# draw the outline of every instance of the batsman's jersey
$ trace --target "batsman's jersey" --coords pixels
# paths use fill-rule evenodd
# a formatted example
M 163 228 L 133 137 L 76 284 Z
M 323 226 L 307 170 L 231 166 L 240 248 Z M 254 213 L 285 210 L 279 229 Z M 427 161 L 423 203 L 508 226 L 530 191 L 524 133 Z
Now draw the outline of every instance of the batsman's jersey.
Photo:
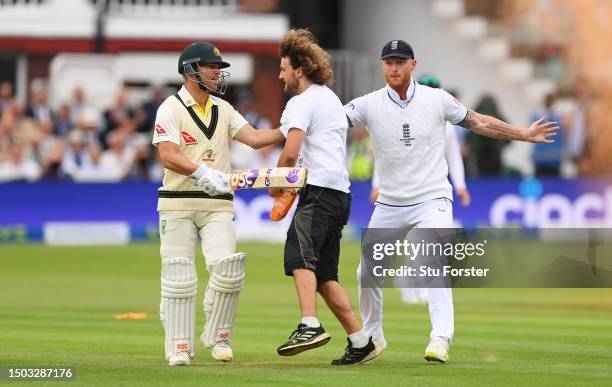
M 445 197 L 452 200 L 452 189 L 447 177 L 448 167 L 444 157 L 446 130 L 446 121 L 456 124 L 466 118 L 467 110 L 463 105 L 444 90 L 431 88 L 412 82 L 408 90 L 407 99 L 403 102 L 394 90 L 388 86 L 356 99 L 345 106 L 345 111 L 351 125 L 364 125 L 370 134 L 375 156 L 375 169 L 378 173 L 380 193 L 378 201 L 385 204 L 399 206 L 413 205 L 437 198 Z
M 247 122 L 228 102 L 212 96 L 208 98 L 207 106 L 203 109 L 198 105 L 187 89 L 183 86 L 178 93 L 167 98 L 158 108 L 152 142 L 156 146 L 159 142 L 168 141 L 177 144 L 180 148 L 180 153 L 193 162 L 198 165 L 203 162 L 210 167 L 226 173 L 231 172 L 229 148 L 229 136 L 234 137 L 237 133 Z M 227 195 L 211 197 L 192 184 L 189 177 L 169 170 L 165 169 L 163 185 L 159 190 L 158 211 L 233 211 L 232 194 Z

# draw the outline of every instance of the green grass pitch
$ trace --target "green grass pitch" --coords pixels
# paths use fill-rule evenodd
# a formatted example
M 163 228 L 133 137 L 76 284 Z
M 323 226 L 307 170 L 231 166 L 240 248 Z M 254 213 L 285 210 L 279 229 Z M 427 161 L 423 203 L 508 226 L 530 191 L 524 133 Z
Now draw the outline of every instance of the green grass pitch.
M 278 357 L 275 348 L 285 340 L 297 323 L 299 316 L 293 282 L 282 274 L 282 249 L 281 245 L 245 244 L 238 247 L 247 253 L 247 280 L 240 300 L 233 342 L 235 362 L 229 365 L 218 365 L 213 362 L 208 351 L 199 346 L 192 367 L 169 368 L 163 358 L 162 328 L 158 319 L 160 258 L 156 244 L 135 244 L 125 247 L 49 247 L 41 245 L 0 245 L 0 366 L 74 366 L 77 380 L 71 385 L 187 385 L 226 386 L 251 384 L 264 386 L 277 385 L 393 386 L 398 385 L 439 386 L 516 385 L 612 385 L 612 289 L 455 289 L 456 334 L 447 365 L 427 364 L 422 357 L 430 328 L 426 306 L 402 306 L 398 289 L 385 289 L 385 332 L 390 345 L 380 358 L 368 365 L 332 369 L 328 362 L 342 354 L 346 343 L 344 332 L 323 303 L 319 302 L 320 318 L 333 337 L 327 346 L 289 358 Z M 341 280 L 356 304 L 356 284 L 355 271 L 358 261 L 358 244 L 344 244 L 341 261 Z M 202 257 L 198 257 L 199 289 L 198 332 L 203 328 L 201 303 L 207 277 Z M 111 315 L 128 311 L 149 313 L 146 320 L 114 320 Z M 60 383 L 40 381 L 36 385 L 56 385 Z M 0 381 L 10 386 L 23 383 Z

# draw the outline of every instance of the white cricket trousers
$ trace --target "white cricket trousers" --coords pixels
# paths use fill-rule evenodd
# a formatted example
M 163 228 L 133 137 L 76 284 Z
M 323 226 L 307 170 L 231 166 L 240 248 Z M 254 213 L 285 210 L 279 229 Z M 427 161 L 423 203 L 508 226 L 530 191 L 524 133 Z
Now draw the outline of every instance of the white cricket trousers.
M 400 228 L 412 225 L 421 228 L 453 228 L 452 202 L 445 198 L 431 200 L 411 206 L 397 207 L 377 203 L 369 223 L 368 228 Z M 452 340 L 454 332 L 454 312 L 451 288 L 429 288 L 429 310 L 432 327 L 430 338 L 441 336 Z M 383 305 L 383 296 L 381 288 L 362 288 L 361 284 L 360 265 L 357 272 L 359 291 L 360 312 L 366 333 L 386 346 L 382 327 Z
M 187 258 L 195 260 L 195 248 L 198 242 L 198 233 L 201 240 L 201 247 L 208 271 L 212 268 L 222 259 L 236 252 L 236 236 L 234 218 L 234 214 L 230 212 L 179 211 L 161 211 L 159 215 L 160 223 L 160 251 L 162 260 L 173 258 Z

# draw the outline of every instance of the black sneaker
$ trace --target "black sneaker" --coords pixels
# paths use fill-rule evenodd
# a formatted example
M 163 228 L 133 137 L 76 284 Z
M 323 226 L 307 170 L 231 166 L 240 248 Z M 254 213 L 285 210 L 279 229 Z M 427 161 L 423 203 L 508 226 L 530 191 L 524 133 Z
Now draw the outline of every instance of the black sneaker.
M 322 326 L 314 328 L 300 323 L 295 331 L 289 336 L 289 340 L 280 346 L 277 350 L 278 354 L 282 356 L 291 356 L 296 355 L 304 351 L 316 348 L 324 345 L 330 341 L 331 337 Z
M 353 347 L 351 341 L 347 337 L 348 345 L 345 351 L 344 355 L 340 358 L 332 361 L 330 365 L 356 365 L 364 363 L 372 360 L 378 356 L 382 351 L 378 351 L 370 336 L 367 346 L 356 348 Z

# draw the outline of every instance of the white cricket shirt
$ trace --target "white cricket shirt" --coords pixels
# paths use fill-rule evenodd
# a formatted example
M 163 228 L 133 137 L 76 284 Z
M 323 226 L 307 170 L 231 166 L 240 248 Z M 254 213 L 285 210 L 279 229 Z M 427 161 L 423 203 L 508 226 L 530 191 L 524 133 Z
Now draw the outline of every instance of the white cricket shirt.
M 406 101 L 402 101 L 397 93 L 388 86 L 353 100 L 345 106 L 345 112 L 352 125 L 360 124 L 365 126 L 371 136 L 375 157 L 375 168 L 378 174 L 380 193 L 378 202 L 390 205 L 402 206 L 417 204 L 432 199 L 444 197 L 452 200 L 452 189 L 448 179 L 448 167 L 444 156 L 446 132 L 446 121 L 456 124 L 462 121 L 467 115 L 467 109 L 457 100 L 444 90 L 420 85 L 413 81 L 408 89 Z

